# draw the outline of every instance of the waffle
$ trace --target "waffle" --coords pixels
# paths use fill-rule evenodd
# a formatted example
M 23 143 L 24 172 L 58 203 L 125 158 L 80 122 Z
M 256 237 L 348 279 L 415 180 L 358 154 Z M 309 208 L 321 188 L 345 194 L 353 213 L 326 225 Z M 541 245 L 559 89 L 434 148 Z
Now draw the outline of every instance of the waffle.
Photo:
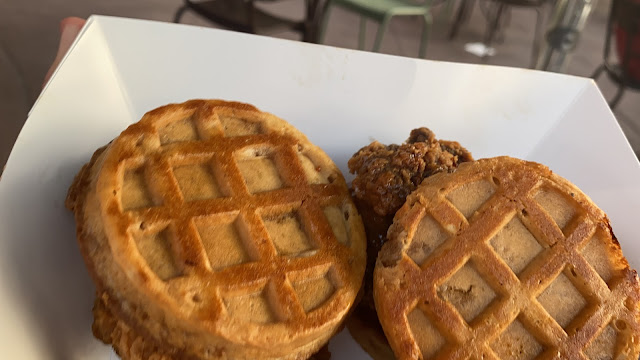
M 376 313 L 373 295 L 373 274 L 378 254 L 382 246 L 387 240 L 387 233 L 395 214 L 405 202 L 407 196 L 415 190 L 424 179 L 436 173 L 455 171 L 460 163 L 473 160 L 471 153 L 456 142 L 437 139 L 434 133 L 426 127 L 411 130 L 409 137 L 402 145 L 393 144 L 385 145 L 375 141 L 357 151 L 348 162 L 349 170 L 356 175 L 352 182 L 352 193 L 356 207 L 362 217 L 367 238 L 367 265 L 363 281 L 362 297 L 352 315 L 347 322 L 347 326 L 354 340 L 375 360 L 394 359 L 393 352 L 389 346 Z
M 544 166 L 506 157 L 501 157 L 462 164 L 454 174 L 439 174 L 425 180 L 396 215 L 386 243 L 379 255 L 374 274 L 374 296 L 380 321 L 396 357 L 402 359 L 636 359 L 640 351 L 640 287 L 636 272 L 630 269 L 613 234 L 606 215 L 579 189 Z
M 78 240 L 88 268 L 97 285 L 94 334 L 107 343 L 111 343 L 123 359 L 305 359 L 318 350 L 337 331 L 353 303 L 361 283 L 365 265 L 365 237 L 361 220 L 351 200 L 342 175 L 326 154 L 309 142 L 305 136 L 285 121 L 245 104 L 211 100 L 193 100 L 185 103 L 168 105 L 149 112 L 106 147 L 99 150 L 76 178 L 67 198 L 67 205 L 76 215 Z

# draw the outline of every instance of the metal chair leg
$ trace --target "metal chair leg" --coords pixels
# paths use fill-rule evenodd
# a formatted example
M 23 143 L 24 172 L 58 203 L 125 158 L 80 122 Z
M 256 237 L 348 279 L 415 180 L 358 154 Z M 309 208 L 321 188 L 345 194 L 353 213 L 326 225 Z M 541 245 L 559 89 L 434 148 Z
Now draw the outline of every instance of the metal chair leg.
M 175 23 L 179 23 L 181 18 L 186 10 L 188 9 L 188 7 L 187 5 L 183 5 L 175 13 L 173 22 Z
M 609 106 L 612 111 L 613 111 L 620 101 L 624 93 L 626 87 L 624 84 L 620 84 L 617 92 L 613 99 L 609 102 Z
M 455 7 L 456 0 L 446 0 L 445 15 L 445 17 L 447 21 L 450 20 L 453 14 L 453 11 Z
M 366 19 L 364 16 L 360 16 L 360 24 L 358 40 L 358 47 L 360 50 L 364 50 L 365 46 L 366 36 Z
M 544 20 L 542 10 L 538 7 L 535 8 L 536 14 L 536 24 L 534 37 L 534 41 L 532 53 L 532 58 L 530 67 L 534 69 L 537 63 L 541 45 L 541 33 L 543 29 L 543 24 Z
M 424 13 L 424 19 L 422 35 L 419 51 L 419 57 L 422 58 L 426 58 L 426 51 L 428 43 L 428 38 L 431 25 L 432 21 L 432 18 L 430 13 L 426 13 L 425 15 Z
M 385 16 L 379 27 L 373 47 L 372 51 L 375 52 L 379 52 L 380 47 L 382 42 L 383 36 L 386 31 L 389 22 L 391 18 L 392 17 L 388 15 L 386 16 Z
M 440 24 L 444 27 L 450 22 L 453 16 L 456 4 L 456 0 L 443 0 L 442 3 L 443 8 L 434 19 L 435 23 Z M 433 4 L 433 1 L 430 2 Z
M 320 32 L 318 35 L 318 43 L 320 44 L 324 43 L 330 13 L 331 7 L 331 1 L 327 1 L 323 12 L 323 17 L 321 21 Z
M 452 26 L 449 33 L 449 40 L 454 39 L 457 35 L 458 32 L 461 25 L 466 19 L 468 17 L 468 13 L 472 11 L 474 3 L 473 0 L 462 0 L 460 4 L 457 12 L 456 17 Z
M 487 31 L 485 35 L 484 44 L 487 48 L 490 48 L 492 44 L 499 27 L 503 12 L 505 11 L 507 5 L 501 3 L 495 5 L 497 6 L 494 17 L 489 25 Z M 482 58 L 486 60 L 489 56 L 485 54 Z
M 305 5 L 306 9 L 304 22 L 303 26 L 302 37 L 302 42 L 319 43 L 319 35 L 320 27 L 322 19 L 318 16 L 323 14 L 322 9 L 324 5 L 321 1 L 305 0 Z
M 597 79 L 603 71 L 605 69 L 605 65 L 603 64 L 599 66 L 590 77 L 591 78 L 595 80 L 597 80 Z

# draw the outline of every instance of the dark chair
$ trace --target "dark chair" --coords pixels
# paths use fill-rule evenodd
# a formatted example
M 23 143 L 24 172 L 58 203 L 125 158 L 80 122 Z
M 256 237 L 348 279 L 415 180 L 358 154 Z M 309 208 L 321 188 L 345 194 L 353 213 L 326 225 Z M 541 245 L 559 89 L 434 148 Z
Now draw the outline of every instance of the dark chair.
M 255 3 L 272 3 L 279 0 L 184 0 L 183 6 L 178 9 L 173 22 L 178 23 L 186 10 L 191 10 L 209 20 L 229 29 L 241 32 L 256 34 L 267 32 L 276 28 L 296 31 L 300 33 L 303 40 L 315 42 L 317 21 L 316 20 L 319 4 L 319 0 L 305 0 L 307 7 L 306 18 L 302 20 L 296 20 L 282 17 L 259 8 Z
M 542 7 L 548 0 L 491 0 L 483 2 L 487 7 L 481 7 L 487 19 L 488 23 L 483 42 L 487 47 L 491 47 L 497 35 L 501 23 L 511 7 L 524 7 L 536 10 L 536 23 L 532 55 L 531 67 L 535 66 L 540 49 L 542 29 L 544 18 L 542 11 Z M 450 30 L 449 37 L 451 40 L 457 35 L 460 26 L 470 15 L 476 0 L 461 0 L 454 22 Z
M 612 81 L 618 85 L 618 89 L 615 95 L 609 103 L 610 108 L 613 110 L 621 99 L 625 90 L 629 88 L 640 91 L 640 2 L 629 0 L 613 0 L 607 24 L 604 51 L 604 63 L 597 68 L 591 77 L 596 81 L 603 71 L 604 71 Z M 610 56 L 612 44 L 611 40 L 615 35 L 618 49 L 618 63 L 613 63 Z

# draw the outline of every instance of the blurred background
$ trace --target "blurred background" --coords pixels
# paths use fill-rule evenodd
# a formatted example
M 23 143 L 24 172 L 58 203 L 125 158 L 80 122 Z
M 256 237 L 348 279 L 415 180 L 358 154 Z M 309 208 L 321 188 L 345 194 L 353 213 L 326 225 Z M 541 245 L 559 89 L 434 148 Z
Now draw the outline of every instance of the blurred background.
M 338 47 L 373 49 L 383 53 L 417 58 L 426 43 L 425 59 L 540 69 L 585 77 L 592 77 L 598 68 L 601 72 L 597 82 L 637 154 L 640 154 L 640 94 L 634 90 L 640 82 L 638 19 L 638 0 L 571 1 L 567 0 L 435 0 L 425 3 L 402 0 L 187 0 L 112 0 L 108 1 L 90 0 L 0 0 L 0 153 L 0 170 L 4 164 L 32 105 L 40 92 L 45 75 L 55 57 L 59 40 L 59 23 L 64 17 L 73 16 L 85 18 L 92 14 L 110 15 L 198 25 L 208 27 L 225 28 L 283 38 L 319 42 Z M 610 38 L 608 66 L 604 66 L 606 38 Z M 615 100 L 618 89 L 628 89 L 619 101 Z M 423 38 L 423 24 L 430 21 L 429 33 Z M 364 29 L 361 22 L 367 18 Z

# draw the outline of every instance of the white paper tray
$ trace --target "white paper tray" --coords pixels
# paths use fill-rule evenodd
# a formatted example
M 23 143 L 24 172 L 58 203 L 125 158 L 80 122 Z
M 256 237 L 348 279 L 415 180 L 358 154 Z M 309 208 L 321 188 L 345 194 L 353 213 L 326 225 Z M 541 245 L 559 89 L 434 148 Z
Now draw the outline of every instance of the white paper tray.
M 427 61 L 367 53 L 197 27 L 97 16 L 90 18 L 82 33 L 30 113 L 10 157 L 0 185 L 0 319 L 0 359 L 114 359 L 110 349 L 92 338 L 90 329 L 93 288 L 77 248 L 73 217 L 64 207 L 65 194 L 75 174 L 96 148 L 108 142 L 145 112 L 163 104 L 195 98 L 217 98 L 247 102 L 290 121 L 332 157 L 346 174 L 346 161 L 358 149 L 374 139 L 387 143 L 404 141 L 413 127 L 426 126 L 434 130 L 439 138 L 456 140 L 471 150 L 476 158 L 507 155 L 541 162 L 581 187 L 609 216 L 625 253 L 634 268 L 640 266 L 640 244 L 635 237 L 640 209 L 640 166 L 619 126 L 593 82 L 589 79 L 518 69 Z M 368 358 L 344 332 L 330 344 L 336 359 Z

